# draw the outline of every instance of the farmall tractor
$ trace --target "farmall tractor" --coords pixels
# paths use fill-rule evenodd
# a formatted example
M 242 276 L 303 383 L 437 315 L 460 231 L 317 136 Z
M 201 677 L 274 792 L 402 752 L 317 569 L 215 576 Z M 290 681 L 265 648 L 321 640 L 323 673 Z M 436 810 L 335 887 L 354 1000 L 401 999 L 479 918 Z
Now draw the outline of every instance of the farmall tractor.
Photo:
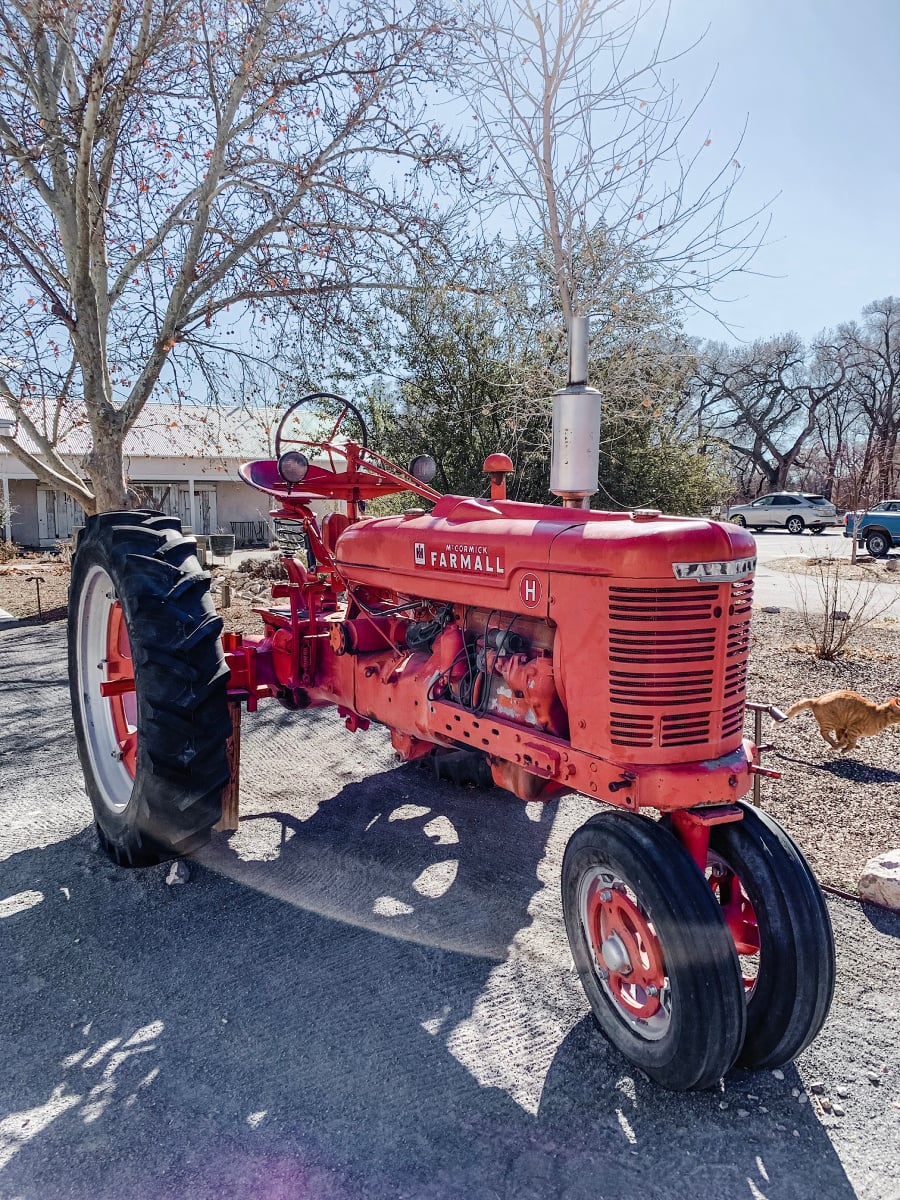
M 755 542 L 740 527 L 646 511 L 602 512 L 586 508 L 598 476 L 599 394 L 586 386 L 586 327 L 575 321 L 569 384 L 555 395 L 551 485 L 562 505 L 525 504 L 505 499 L 509 458 L 489 456 L 490 499 L 439 494 L 429 486 L 433 464 L 421 457 L 402 470 L 369 448 L 362 418 L 351 402 L 318 394 L 291 405 L 277 431 L 274 459 L 244 464 L 243 479 L 272 498 L 274 516 L 301 524 L 309 541 L 310 557 L 284 556 L 287 581 L 273 586 L 262 638 L 223 632 L 193 540 L 172 517 L 148 510 L 106 513 L 88 519 L 73 562 L 68 664 L 78 748 L 101 843 L 118 863 L 137 866 L 191 851 L 209 836 L 229 784 L 234 708 L 274 700 L 302 717 L 306 709 L 334 705 L 352 734 L 376 721 L 387 727 L 399 759 L 410 761 L 466 749 L 488 765 L 495 784 L 530 803 L 577 791 L 603 807 L 572 836 L 562 862 L 562 904 L 571 952 L 597 1024 L 621 1052 L 653 1079 L 674 1090 L 712 1086 L 733 1066 L 769 1069 L 792 1059 L 816 1036 L 827 1014 L 834 984 L 834 942 L 822 894 L 799 848 L 775 821 L 744 801 L 760 768 L 758 747 L 743 736 Z M 398 516 L 365 516 L 366 504 L 402 492 L 418 499 Z M 310 438 L 301 417 L 324 404 L 335 416 L 329 431 Z M 324 500 L 335 510 L 317 518 L 313 505 Z

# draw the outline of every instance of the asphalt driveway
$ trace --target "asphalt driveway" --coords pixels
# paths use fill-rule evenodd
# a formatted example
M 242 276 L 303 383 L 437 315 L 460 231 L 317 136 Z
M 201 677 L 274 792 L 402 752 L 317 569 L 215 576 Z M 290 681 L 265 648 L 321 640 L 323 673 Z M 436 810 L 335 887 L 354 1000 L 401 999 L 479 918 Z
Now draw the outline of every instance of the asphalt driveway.
M 5 967 L 0 997 L 0 1200 L 172 1200 L 408 1198 L 650 1200 L 713 1195 L 773 1200 L 896 1200 L 900 1195 L 900 918 L 838 899 L 830 902 L 838 943 L 839 989 L 829 1022 L 815 1044 L 782 1075 L 735 1073 L 720 1092 L 676 1096 L 652 1086 L 595 1033 L 568 955 L 558 900 L 559 861 L 568 835 L 593 809 L 581 798 L 528 806 L 501 793 L 454 786 L 412 766 L 396 768 L 384 732 L 350 735 L 332 713 L 298 718 L 274 706 L 244 721 L 242 829 L 234 836 L 218 835 L 183 885 L 166 886 L 166 867 L 130 872 L 114 867 L 96 850 L 76 761 L 66 690 L 62 625 L 0 631 L 0 936 Z M 846 1114 L 822 1116 L 813 1083 Z

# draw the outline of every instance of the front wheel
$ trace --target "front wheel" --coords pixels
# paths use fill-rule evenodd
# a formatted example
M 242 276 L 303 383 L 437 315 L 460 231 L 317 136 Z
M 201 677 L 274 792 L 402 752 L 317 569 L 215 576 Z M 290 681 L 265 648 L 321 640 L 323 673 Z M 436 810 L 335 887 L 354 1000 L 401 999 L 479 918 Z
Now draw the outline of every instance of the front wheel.
M 773 818 L 741 802 L 742 820 L 711 827 L 708 874 L 742 960 L 747 1001 L 747 1035 L 737 1063 L 751 1069 L 773 1068 L 791 1061 L 811 1042 L 821 1028 L 829 1010 L 835 983 L 835 950 L 829 914 L 815 877 L 799 849 Z
M 649 819 L 626 813 L 600 813 L 575 832 L 566 849 L 562 869 L 562 901 L 568 937 L 575 964 L 598 1025 L 616 1047 L 651 1078 L 674 1090 L 709 1087 L 718 1082 L 735 1060 L 745 1037 L 746 1009 L 738 957 L 721 910 L 701 871 L 670 832 Z
M 886 557 L 890 549 L 890 543 L 887 535 L 879 531 L 873 531 L 866 535 L 866 547 L 867 553 L 872 557 L 877 558 Z
M 732 522 L 740 527 L 745 528 L 747 523 L 745 518 L 742 515 L 738 514 L 731 518 Z
M 805 522 L 800 516 L 791 516 L 786 523 L 786 527 L 788 532 L 794 535 L 802 533 L 805 527 Z
M 124 865 L 145 865 L 190 850 L 204 841 L 220 815 L 221 794 L 229 775 L 225 742 L 231 730 L 226 694 L 228 674 L 220 643 L 221 620 L 216 614 L 209 591 L 210 577 L 200 569 L 194 539 L 182 537 L 179 522 L 160 513 L 144 512 L 105 513 L 88 519 L 73 561 L 69 611 L 69 675 L 74 724 L 79 755 L 101 842 L 112 858 Z

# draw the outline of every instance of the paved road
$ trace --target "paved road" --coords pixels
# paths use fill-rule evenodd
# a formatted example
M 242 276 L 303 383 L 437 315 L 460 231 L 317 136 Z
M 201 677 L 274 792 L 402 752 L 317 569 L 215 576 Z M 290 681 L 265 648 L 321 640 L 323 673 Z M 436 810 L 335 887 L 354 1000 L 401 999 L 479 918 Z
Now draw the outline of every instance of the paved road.
M 95 850 L 76 766 L 65 692 L 63 630 L 54 626 L 0 632 L 0 932 L 5 970 L 0 996 L 0 1200 L 283 1200 L 449 1200 L 678 1200 L 710 1195 L 772 1200 L 898 1200 L 900 918 L 833 900 L 840 970 L 837 1000 L 823 1035 L 779 1081 L 770 1073 L 733 1075 L 722 1093 L 673 1096 L 647 1083 L 594 1032 L 567 954 L 558 903 L 558 866 L 566 838 L 591 810 L 583 799 L 531 807 L 498 793 L 456 788 L 412 767 L 394 768 L 384 733 L 350 736 L 331 714 L 297 719 L 275 707 L 245 720 L 244 819 L 238 835 L 217 838 L 184 886 L 166 887 L 165 868 L 126 873 Z M 816 1080 L 850 1089 L 844 1119 L 819 1118 L 801 1098 Z

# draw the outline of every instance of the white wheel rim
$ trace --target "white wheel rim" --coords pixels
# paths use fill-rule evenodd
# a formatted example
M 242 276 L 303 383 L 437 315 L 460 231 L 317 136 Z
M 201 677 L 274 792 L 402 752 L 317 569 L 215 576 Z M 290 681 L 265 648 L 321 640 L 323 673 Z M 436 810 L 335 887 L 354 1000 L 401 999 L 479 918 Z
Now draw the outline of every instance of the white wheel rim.
M 649 1041 L 661 1040 L 669 1031 L 672 1019 L 672 1004 L 671 981 L 667 978 L 659 996 L 659 1008 L 654 1015 L 647 1017 L 638 1016 L 631 1012 L 615 993 L 602 973 L 605 968 L 596 952 L 590 918 L 590 894 L 595 883 L 604 888 L 622 890 L 640 907 L 639 899 L 632 888 L 612 871 L 596 866 L 584 872 L 579 882 L 578 895 L 578 909 L 584 941 L 590 957 L 595 979 L 606 996 L 619 1019 L 643 1039 Z
M 100 684 L 106 681 L 107 640 L 111 613 L 117 599 L 111 576 L 100 566 L 95 564 L 88 568 L 80 595 L 77 616 L 77 642 L 76 653 L 78 694 L 85 742 L 94 781 L 101 801 L 113 814 L 120 814 L 130 802 L 134 781 L 123 762 L 110 703 L 100 692 Z

